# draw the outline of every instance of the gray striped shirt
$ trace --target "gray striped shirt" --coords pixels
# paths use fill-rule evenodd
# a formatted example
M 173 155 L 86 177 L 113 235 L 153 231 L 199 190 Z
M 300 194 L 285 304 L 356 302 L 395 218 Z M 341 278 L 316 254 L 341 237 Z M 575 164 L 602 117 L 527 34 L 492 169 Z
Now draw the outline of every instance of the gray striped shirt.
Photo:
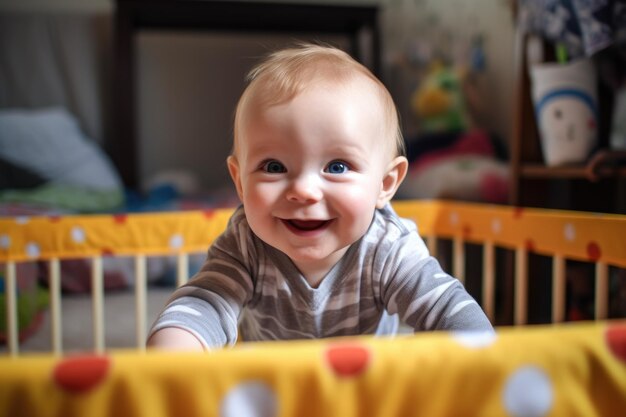
M 210 247 L 207 260 L 196 276 L 186 285 L 176 290 L 152 328 L 152 333 L 164 327 L 179 327 L 191 332 L 209 349 L 235 343 L 239 335 L 245 341 L 303 339 L 366 334 L 396 334 L 400 322 L 416 330 L 492 330 L 492 326 L 480 307 L 466 291 L 460 282 L 443 271 L 438 263 L 429 253 L 413 222 L 399 218 L 389 204 L 383 210 L 377 210 L 366 235 L 352 245 L 344 256 L 328 273 L 317 288 L 312 288 L 286 255 L 261 241 L 250 229 L 242 206 L 233 214 L 227 229 Z

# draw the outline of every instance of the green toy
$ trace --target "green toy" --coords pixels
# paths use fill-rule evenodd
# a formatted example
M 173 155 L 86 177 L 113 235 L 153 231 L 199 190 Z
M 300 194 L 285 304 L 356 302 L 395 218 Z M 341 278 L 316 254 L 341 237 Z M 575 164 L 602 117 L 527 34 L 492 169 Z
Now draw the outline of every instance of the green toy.
M 470 126 L 468 112 L 464 98 L 463 77 L 463 71 L 446 66 L 440 63 L 434 63 L 423 81 L 413 95 L 411 101 L 412 107 L 418 117 L 421 133 L 445 132 L 466 131 Z
M 35 332 L 41 323 L 43 313 L 48 306 L 49 300 L 48 291 L 29 279 L 20 281 L 18 278 L 17 310 L 18 336 L 20 341 L 24 340 L 30 335 Z M 5 281 L 4 272 L 0 272 L 0 344 L 6 343 L 7 337 L 7 333 Z

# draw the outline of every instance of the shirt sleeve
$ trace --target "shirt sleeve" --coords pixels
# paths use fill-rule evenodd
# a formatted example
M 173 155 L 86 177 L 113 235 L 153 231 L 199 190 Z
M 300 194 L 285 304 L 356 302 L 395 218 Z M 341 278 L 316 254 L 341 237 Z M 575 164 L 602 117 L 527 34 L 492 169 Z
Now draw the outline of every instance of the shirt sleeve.
M 424 253 L 425 247 L 417 232 L 412 231 L 396 239 L 387 254 L 386 265 L 381 282 L 381 297 L 388 312 L 392 314 L 399 314 L 400 320 L 417 331 L 430 330 L 474 330 L 493 331 L 493 327 L 480 306 L 466 290 L 459 280 L 446 273 L 435 258 Z
M 247 225 L 241 221 L 241 217 L 236 213 L 231 220 L 227 229 L 209 248 L 207 259 L 199 272 L 185 285 L 176 290 L 155 322 L 151 330 L 151 334 L 165 327 L 176 327 L 188 331 L 198 338 L 205 348 L 212 349 L 235 344 L 238 334 L 237 327 L 238 319 L 242 309 L 251 298 L 253 293 L 253 287 L 251 266 L 254 258 L 254 248 Z

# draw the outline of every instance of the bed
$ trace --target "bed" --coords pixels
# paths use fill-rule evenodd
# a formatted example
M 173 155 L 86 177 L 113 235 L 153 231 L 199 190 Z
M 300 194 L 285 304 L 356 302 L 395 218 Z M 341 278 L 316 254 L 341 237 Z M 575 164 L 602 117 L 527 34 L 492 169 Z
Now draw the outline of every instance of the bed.
M 239 343 L 236 347 L 209 354 L 182 354 L 145 351 L 144 344 L 147 329 L 170 291 L 155 290 L 147 284 L 147 260 L 157 255 L 175 258 L 178 286 L 189 277 L 189 254 L 202 253 L 224 227 L 233 209 L 115 215 L 32 216 L 0 219 L 0 248 L 6 303 L 8 347 L 0 359 L 0 415 L 178 415 L 177 409 L 188 415 L 467 415 L 545 416 L 550 415 L 621 415 L 626 404 L 626 320 L 611 311 L 617 305 L 623 305 L 625 299 L 611 300 L 611 290 L 626 266 L 626 216 L 607 215 L 442 201 L 394 201 L 398 214 L 415 220 L 430 249 L 461 281 L 468 279 L 468 244 L 481 246 L 482 268 L 480 290 L 474 294 L 492 320 L 495 314 L 500 278 L 497 274 L 497 250 L 504 247 L 513 254 L 514 288 L 514 323 L 498 326 L 496 335 L 476 333 L 433 333 L 384 338 L 358 337 L 308 341 L 260 343 Z M 18 328 L 19 267 L 35 260 L 48 264 L 50 287 L 48 346 L 42 350 L 22 348 Z M 72 311 L 82 322 L 77 346 L 64 336 L 76 322 L 66 322 L 65 308 L 71 301 L 61 296 L 59 262 L 71 258 L 88 258 L 93 286 L 80 311 Z M 565 265 L 571 261 L 589 263 L 595 272 L 586 278 L 595 286 L 594 321 L 571 321 L 565 316 L 568 304 Z M 529 256 L 539 254 L 551 258 L 551 319 L 544 324 L 530 325 L 527 320 L 536 303 L 528 294 L 529 283 L 540 277 L 528 275 Z M 133 257 L 135 281 L 132 290 L 121 303 L 103 292 L 102 258 Z M 124 339 L 109 343 L 105 329 L 119 324 L 107 322 L 105 311 L 117 309 L 132 325 Z

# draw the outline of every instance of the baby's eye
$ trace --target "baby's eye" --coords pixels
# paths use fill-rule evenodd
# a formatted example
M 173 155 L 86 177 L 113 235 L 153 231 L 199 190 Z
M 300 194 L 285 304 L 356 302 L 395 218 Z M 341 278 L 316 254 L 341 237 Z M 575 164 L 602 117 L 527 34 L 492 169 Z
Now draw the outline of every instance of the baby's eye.
M 341 174 L 346 172 L 350 169 L 349 168 L 347 164 L 341 161 L 333 161 L 329 163 L 325 169 L 325 172 L 327 172 L 331 174 Z
M 269 161 L 268 161 L 263 164 L 262 169 L 266 172 L 271 174 L 282 173 L 286 172 L 286 169 L 283 164 L 277 161 L 273 160 Z

